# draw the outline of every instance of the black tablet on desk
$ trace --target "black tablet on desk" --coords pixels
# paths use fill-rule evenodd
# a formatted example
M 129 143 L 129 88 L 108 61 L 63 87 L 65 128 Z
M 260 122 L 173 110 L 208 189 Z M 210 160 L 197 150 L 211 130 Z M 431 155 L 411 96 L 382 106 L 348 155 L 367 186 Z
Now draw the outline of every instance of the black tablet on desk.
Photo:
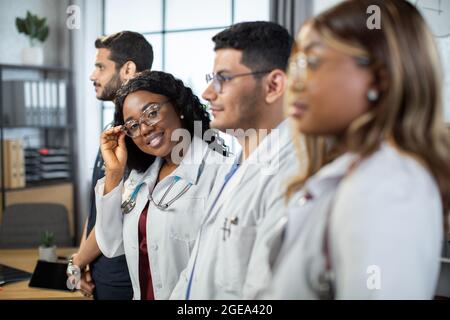
M 67 278 L 66 271 L 68 264 L 66 263 L 54 262 L 50 262 L 39 260 L 32 275 L 31 279 L 29 283 L 29 287 L 33 287 L 40 288 L 60 290 L 67 291 L 72 291 L 67 288 Z
M 2 285 L 19 281 L 27 280 L 31 278 L 31 273 L 21 270 L 8 266 L 1 264 L 0 265 L 0 285 Z

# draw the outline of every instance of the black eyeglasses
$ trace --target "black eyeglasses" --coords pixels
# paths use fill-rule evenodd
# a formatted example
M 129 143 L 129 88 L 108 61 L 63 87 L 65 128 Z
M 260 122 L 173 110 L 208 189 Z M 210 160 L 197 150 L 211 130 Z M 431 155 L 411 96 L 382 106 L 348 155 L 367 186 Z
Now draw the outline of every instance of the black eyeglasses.
M 206 74 L 206 81 L 208 85 L 212 80 L 213 86 L 213 87 L 216 93 L 221 93 L 222 91 L 223 83 L 229 81 L 233 80 L 233 79 L 238 77 L 252 75 L 265 74 L 270 72 L 273 70 L 268 70 L 264 71 L 258 71 L 252 72 L 233 75 L 224 75 L 220 73 L 217 74 L 215 73 Z

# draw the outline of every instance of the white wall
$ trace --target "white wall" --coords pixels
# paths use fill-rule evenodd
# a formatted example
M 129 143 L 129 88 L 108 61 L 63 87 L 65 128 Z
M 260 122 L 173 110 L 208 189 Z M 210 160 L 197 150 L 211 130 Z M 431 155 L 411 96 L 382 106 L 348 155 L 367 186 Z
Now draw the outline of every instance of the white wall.
M 0 34 L 1 38 L 0 45 L 0 63 L 11 64 L 21 64 L 21 49 L 30 45 L 28 39 L 24 34 L 19 34 L 15 25 L 15 17 L 25 17 L 27 10 L 41 17 L 46 17 L 49 27 L 49 36 L 43 45 L 44 53 L 44 63 L 50 65 L 60 65 L 67 66 L 69 62 L 69 42 L 68 31 L 64 23 L 66 15 L 65 11 L 69 0 L 16 0 L 12 1 L 0 0 Z
M 323 11 L 335 5 L 344 0 L 314 0 L 313 11 L 314 15 L 318 14 Z
M 100 102 L 96 99 L 93 85 L 89 78 L 94 66 L 95 48 L 94 43 L 96 38 L 102 34 L 102 0 L 77 0 L 72 3 L 79 6 L 81 14 L 81 18 L 80 29 L 71 31 L 73 36 L 73 66 L 75 78 L 76 92 L 77 130 L 76 140 L 77 160 L 78 190 L 78 228 L 80 234 L 85 221 L 87 217 L 90 203 L 90 190 L 92 173 L 95 159 L 99 145 L 99 135 L 101 131 L 100 124 Z

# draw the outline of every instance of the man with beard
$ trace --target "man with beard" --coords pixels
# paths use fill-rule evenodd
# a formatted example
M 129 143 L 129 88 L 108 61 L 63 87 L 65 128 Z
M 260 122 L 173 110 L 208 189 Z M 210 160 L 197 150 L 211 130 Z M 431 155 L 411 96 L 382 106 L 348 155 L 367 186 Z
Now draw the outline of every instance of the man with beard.
M 127 31 L 123 31 L 106 37 L 100 37 L 95 42 L 96 51 L 95 62 L 95 68 L 90 77 L 95 89 L 97 99 L 104 101 L 112 101 L 115 97 L 117 91 L 123 82 L 131 78 L 138 72 L 151 68 L 153 61 L 153 49 L 149 42 L 139 33 Z M 126 260 L 124 255 L 114 258 L 106 258 L 101 252 L 96 242 L 95 233 L 96 209 L 94 192 L 92 187 L 91 193 L 91 206 L 89 216 L 85 226 L 79 250 L 70 260 L 69 264 L 72 268 L 76 265 L 82 272 L 80 286 L 81 292 L 86 296 L 94 295 L 94 299 L 126 299 L 130 300 L 134 296 Z M 103 161 L 99 152 L 95 163 L 92 182 L 92 186 L 96 185 L 98 179 L 104 177 Z

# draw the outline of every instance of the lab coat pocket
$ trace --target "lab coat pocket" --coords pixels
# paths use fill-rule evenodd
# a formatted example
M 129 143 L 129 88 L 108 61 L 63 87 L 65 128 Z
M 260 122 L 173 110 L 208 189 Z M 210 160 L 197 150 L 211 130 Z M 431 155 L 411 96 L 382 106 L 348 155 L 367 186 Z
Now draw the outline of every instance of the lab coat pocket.
M 205 199 L 200 197 L 196 198 L 191 198 L 185 199 L 183 209 L 176 212 L 170 213 L 171 217 L 169 224 L 169 235 L 171 239 L 176 241 L 174 242 L 186 250 L 187 258 L 189 258 L 195 243 L 205 209 Z
M 226 291 L 239 293 L 243 286 L 250 257 L 256 236 L 256 227 L 252 226 L 243 226 L 243 227 L 232 225 L 228 236 L 220 242 L 218 250 L 218 262 L 216 268 L 216 273 L 217 285 Z

